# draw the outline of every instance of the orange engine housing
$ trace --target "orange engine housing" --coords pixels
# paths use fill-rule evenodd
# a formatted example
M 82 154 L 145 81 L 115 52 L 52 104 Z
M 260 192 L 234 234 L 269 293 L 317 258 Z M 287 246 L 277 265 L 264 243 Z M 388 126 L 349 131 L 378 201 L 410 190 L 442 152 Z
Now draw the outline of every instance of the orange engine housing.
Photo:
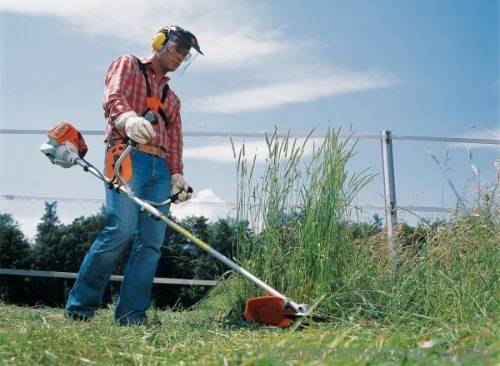
M 79 131 L 69 122 L 60 122 L 53 128 L 48 132 L 48 137 L 53 140 L 59 145 L 69 142 L 73 144 L 76 148 L 78 152 L 79 157 L 82 158 L 86 155 L 88 149 L 83 137 Z

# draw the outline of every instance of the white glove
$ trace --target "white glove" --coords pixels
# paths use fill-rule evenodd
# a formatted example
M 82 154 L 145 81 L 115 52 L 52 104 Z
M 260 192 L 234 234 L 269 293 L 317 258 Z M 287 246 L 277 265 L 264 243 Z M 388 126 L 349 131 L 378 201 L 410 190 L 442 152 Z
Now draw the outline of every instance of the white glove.
M 118 117 L 115 123 L 115 127 L 121 130 L 125 130 L 128 137 L 134 141 L 141 144 L 145 144 L 152 139 L 156 137 L 156 134 L 151 123 L 142 117 L 137 116 L 136 112 L 130 111 L 124 113 Z
M 172 175 L 171 180 L 171 188 L 172 196 L 179 194 L 173 202 L 173 203 L 177 203 L 185 201 L 192 197 L 192 190 L 189 185 L 184 179 L 183 175 L 177 173 Z

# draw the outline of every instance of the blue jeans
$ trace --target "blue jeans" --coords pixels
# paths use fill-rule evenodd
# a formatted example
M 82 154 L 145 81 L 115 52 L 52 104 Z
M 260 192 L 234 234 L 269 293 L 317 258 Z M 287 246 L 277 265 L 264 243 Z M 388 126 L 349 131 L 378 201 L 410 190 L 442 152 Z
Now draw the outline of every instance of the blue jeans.
M 152 285 L 166 230 L 166 223 L 152 218 L 145 212 L 140 212 L 138 205 L 122 193 L 106 188 L 106 224 L 90 248 L 83 261 L 76 281 L 69 294 L 66 306 L 66 314 L 71 317 L 86 318 L 93 317 L 96 309 L 101 305 L 103 293 L 111 275 L 115 269 L 119 256 L 127 246 L 130 239 L 134 235 L 133 247 L 125 271 L 115 312 L 115 320 L 124 325 L 146 323 L 146 310 L 150 306 Z M 133 191 L 139 198 L 154 201 L 165 201 L 170 195 L 170 174 L 165 159 L 135 150 L 131 152 L 133 174 L 129 184 Z M 169 205 L 158 208 L 164 215 L 169 212 Z

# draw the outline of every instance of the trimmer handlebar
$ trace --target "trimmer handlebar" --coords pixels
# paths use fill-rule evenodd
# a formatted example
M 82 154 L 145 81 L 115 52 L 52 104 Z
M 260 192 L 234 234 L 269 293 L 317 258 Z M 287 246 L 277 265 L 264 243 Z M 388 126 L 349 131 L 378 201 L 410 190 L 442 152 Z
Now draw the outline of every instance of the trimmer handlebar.
M 124 160 L 137 145 L 137 143 L 129 138 L 127 140 L 127 146 L 116 162 L 115 164 L 114 171 L 115 176 L 126 190 L 130 194 L 135 195 L 131 189 L 123 178 L 120 173 L 120 169 L 121 165 Z M 152 205 L 157 207 L 165 205 L 177 201 L 179 194 L 183 192 L 182 190 L 171 196 L 164 201 L 161 202 L 142 200 Z M 193 193 L 193 188 L 189 187 L 186 193 Z

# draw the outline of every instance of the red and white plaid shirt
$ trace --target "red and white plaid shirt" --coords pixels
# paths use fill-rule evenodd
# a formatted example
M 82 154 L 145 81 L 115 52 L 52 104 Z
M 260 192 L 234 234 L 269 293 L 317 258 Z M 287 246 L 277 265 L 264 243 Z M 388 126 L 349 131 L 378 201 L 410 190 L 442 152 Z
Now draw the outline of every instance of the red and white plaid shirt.
M 131 110 L 141 116 L 147 109 L 146 101 L 147 95 L 144 75 L 140 69 L 134 56 L 124 55 L 113 62 L 109 68 L 105 80 L 104 99 L 103 104 L 104 112 L 108 122 L 105 135 L 105 141 L 115 138 L 124 137 L 124 132 L 116 129 L 113 122 L 122 114 Z M 157 115 L 158 121 L 153 127 L 157 135 L 149 144 L 162 148 L 167 152 L 167 163 L 171 174 L 179 173 L 183 174 L 182 152 L 183 144 L 180 111 L 180 101 L 178 97 L 173 91 L 169 90 L 167 97 L 161 105 L 167 119 L 167 128 L 161 116 Z M 146 67 L 152 95 L 160 98 L 165 84 L 170 80 L 162 72 L 157 58 L 154 54 L 148 58 L 142 60 Z

